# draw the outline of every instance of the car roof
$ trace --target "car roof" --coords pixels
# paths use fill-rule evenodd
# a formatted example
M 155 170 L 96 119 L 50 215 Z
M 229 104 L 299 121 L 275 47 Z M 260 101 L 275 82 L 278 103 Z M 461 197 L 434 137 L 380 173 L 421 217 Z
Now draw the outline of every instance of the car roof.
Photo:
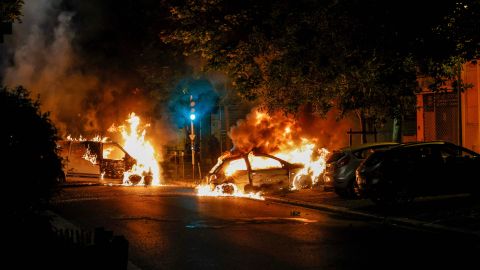
M 401 145 L 400 143 L 394 142 L 378 142 L 374 143 L 370 143 L 362 144 L 357 146 L 351 147 L 345 147 L 340 149 L 340 151 L 349 151 L 353 152 L 366 149 L 379 147 L 396 146 Z
M 426 141 L 414 142 L 410 142 L 398 145 L 399 146 L 392 147 L 395 149 L 413 147 L 425 146 L 440 145 L 450 145 L 460 147 L 450 142 L 437 140 L 435 141 L 430 141 L 424 142 Z
M 291 165 L 293 164 L 283 159 L 277 157 L 273 155 L 267 154 L 262 152 L 254 151 L 249 151 L 251 152 L 243 153 L 236 153 L 231 155 L 227 155 L 226 157 L 222 159 L 222 162 L 224 162 L 237 159 L 248 157 L 248 155 L 253 154 L 254 156 L 265 157 L 271 158 L 280 161 L 278 162 L 286 163 Z

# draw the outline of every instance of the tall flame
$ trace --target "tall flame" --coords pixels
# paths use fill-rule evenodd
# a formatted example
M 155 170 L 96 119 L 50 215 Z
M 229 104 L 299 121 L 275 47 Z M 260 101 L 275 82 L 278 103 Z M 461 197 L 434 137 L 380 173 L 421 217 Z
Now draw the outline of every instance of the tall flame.
M 141 119 L 136 114 L 132 112 L 126 121 L 129 125 L 127 126 L 123 125 L 119 127 L 123 140 L 124 140 L 123 145 L 126 151 L 137 161 L 130 171 L 124 173 L 123 183 L 126 185 L 131 185 L 130 177 L 136 175 L 141 176 L 141 181 L 137 184 L 140 185 L 147 184 L 147 177 L 151 177 L 151 185 L 160 185 L 160 169 L 159 164 L 156 158 L 154 149 L 151 143 L 145 139 L 146 130 L 145 128 L 150 126 L 145 124 L 144 128 L 140 128 Z

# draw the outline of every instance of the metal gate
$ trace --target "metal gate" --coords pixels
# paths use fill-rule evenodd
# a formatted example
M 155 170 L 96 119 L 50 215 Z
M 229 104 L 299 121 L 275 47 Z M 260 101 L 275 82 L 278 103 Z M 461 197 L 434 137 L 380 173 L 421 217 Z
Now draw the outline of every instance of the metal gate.
M 459 133 L 459 117 L 458 93 L 430 93 L 423 95 L 424 112 L 423 116 L 424 120 L 424 138 L 426 141 L 433 140 L 442 140 L 454 143 L 458 143 Z

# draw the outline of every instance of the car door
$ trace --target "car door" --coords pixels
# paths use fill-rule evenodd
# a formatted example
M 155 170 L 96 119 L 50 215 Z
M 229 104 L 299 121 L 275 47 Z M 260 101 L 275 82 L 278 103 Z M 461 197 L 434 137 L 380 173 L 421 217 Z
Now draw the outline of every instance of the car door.
M 248 169 L 247 165 L 246 160 L 242 155 L 241 157 L 225 160 L 223 164 L 219 167 L 216 173 L 220 179 L 218 184 L 225 183 L 233 183 L 237 185 L 237 187 L 242 188 L 246 185 L 249 184 Z
M 250 162 L 252 183 L 254 186 L 265 187 L 275 185 L 279 185 L 287 187 L 290 185 L 289 181 L 288 168 L 278 160 L 270 157 L 250 154 L 248 157 L 249 164 Z
M 117 179 L 122 178 L 124 173 L 126 169 L 126 162 L 130 156 L 120 147 L 115 143 L 104 143 L 102 153 L 102 158 L 100 166 L 102 172 L 105 178 L 110 178 Z
M 476 178 L 471 176 L 476 175 L 480 164 L 478 159 L 475 158 L 475 153 L 454 145 L 445 145 L 438 148 L 445 162 L 445 175 L 446 179 L 444 188 L 452 193 L 465 192 L 470 192 L 471 187 L 474 186 Z
M 65 168 L 67 177 L 87 177 L 98 178 L 100 175 L 100 168 L 99 164 L 100 156 L 99 143 L 97 142 L 84 141 L 80 142 L 75 141 L 71 141 L 68 145 L 68 149 Z
M 418 147 L 419 158 L 419 162 L 416 173 L 419 177 L 418 185 L 421 194 L 436 194 L 443 191 L 445 184 L 446 179 L 445 174 L 445 164 L 438 149 L 435 145 L 426 145 Z

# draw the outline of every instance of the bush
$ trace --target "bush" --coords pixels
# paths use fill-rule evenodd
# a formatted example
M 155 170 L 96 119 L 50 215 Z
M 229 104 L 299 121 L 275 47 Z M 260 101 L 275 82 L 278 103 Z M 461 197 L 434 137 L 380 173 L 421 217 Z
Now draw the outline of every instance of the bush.
M 12 222 L 22 227 L 26 225 L 32 226 L 31 222 L 48 204 L 49 200 L 56 190 L 57 183 L 62 177 L 62 166 L 61 159 L 58 154 L 57 143 L 57 131 L 49 118 L 49 113 L 40 113 L 40 104 L 38 100 L 32 101 L 29 91 L 20 86 L 13 89 L 0 86 L 0 122 L 2 126 L 0 130 L 0 152 L 3 156 L 1 163 L 2 182 L 0 187 L 4 213 L 10 217 Z

